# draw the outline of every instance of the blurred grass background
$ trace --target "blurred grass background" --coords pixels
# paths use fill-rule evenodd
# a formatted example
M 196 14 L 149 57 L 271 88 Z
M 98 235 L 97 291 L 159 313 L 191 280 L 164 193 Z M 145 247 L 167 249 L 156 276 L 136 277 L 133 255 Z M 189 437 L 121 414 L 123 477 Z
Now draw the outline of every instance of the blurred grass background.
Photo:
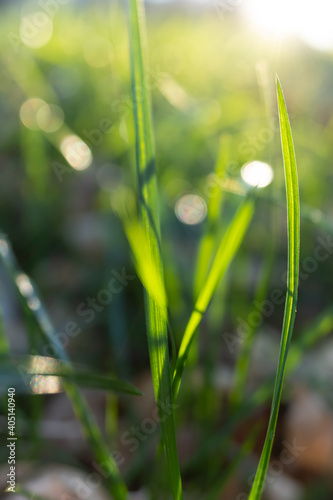
M 212 5 L 147 5 L 150 56 L 149 87 L 152 92 L 166 284 L 169 295 L 170 317 L 178 346 L 193 304 L 193 285 L 198 247 L 205 223 L 189 224 L 198 217 L 203 219 L 209 198 L 209 184 L 218 156 L 224 154 L 223 209 L 219 231 L 226 227 L 240 201 L 239 192 L 245 188 L 239 172 L 246 162 L 257 160 L 269 163 L 275 172 L 272 185 L 259 191 L 255 218 L 232 267 L 214 299 L 200 329 L 198 347 L 182 384 L 181 404 L 177 414 L 181 461 L 183 466 L 195 451 L 200 454 L 206 441 L 222 429 L 228 413 L 227 399 L 236 356 L 227 347 L 223 334 L 236 332 L 241 317 L 245 322 L 252 311 L 255 291 L 272 240 L 274 247 L 274 261 L 267 291 L 286 287 L 281 277 L 286 269 L 286 216 L 283 172 L 274 88 L 276 72 L 281 79 L 290 114 L 298 163 L 301 201 L 304 205 L 301 229 L 301 262 L 305 267 L 301 276 L 295 341 L 324 314 L 332 303 L 332 256 L 319 263 L 309 273 L 306 259 L 313 256 L 318 236 L 326 242 L 332 233 L 332 155 L 333 151 L 332 52 L 318 51 L 296 38 L 285 40 L 260 35 L 235 8 L 222 13 Z M 77 309 L 104 289 L 115 272 L 136 275 L 120 222 L 110 209 L 119 189 L 135 189 L 134 137 L 129 69 L 129 52 L 125 6 L 120 2 L 86 4 L 58 4 L 46 27 L 36 28 L 35 3 L 14 3 L 1 5 L 0 84 L 1 135 L 0 229 L 8 236 L 23 270 L 37 283 L 57 330 L 62 333 L 70 320 L 76 322 L 81 332 L 65 345 L 73 360 L 104 372 L 112 372 L 135 383 L 146 394 L 145 400 L 109 399 L 105 418 L 104 394 L 90 395 L 111 446 L 121 446 L 126 456 L 123 472 L 132 490 L 146 488 L 159 499 L 166 478 L 152 478 L 155 436 L 149 437 L 134 455 L 116 437 L 151 412 L 150 382 L 142 290 L 139 279 L 129 280 L 123 291 L 114 295 L 111 303 L 84 317 Z M 331 376 L 333 345 L 329 335 L 303 361 L 295 376 L 287 380 L 285 400 L 274 454 L 278 456 L 284 439 L 291 439 L 300 427 L 299 415 L 308 414 L 314 435 L 309 441 L 307 422 L 299 440 L 304 439 L 308 450 L 276 479 L 276 491 L 266 491 L 267 498 L 332 498 L 333 429 Z M 22 426 L 19 455 L 24 460 L 40 459 L 91 468 L 91 460 L 87 449 L 51 433 L 41 423 L 42 442 L 36 444 Z M 280 304 L 260 327 L 255 340 L 247 396 L 275 371 L 283 310 Z M 25 323 L 11 284 L 1 268 L 0 301 L 5 328 L 13 354 L 30 353 Z M 203 465 L 184 476 L 190 498 L 199 498 L 219 478 L 221 467 L 231 462 L 231 438 L 228 450 L 215 449 Z M 253 458 L 230 477 L 223 498 L 237 498 L 257 462 Z M 65 405 L 61 395 L 49 395 L 40 400 L 39 418 L 46 421 L 53 412 L 61 421 L 63 411 L 54 412 L 56 405 Z M 36 422 L 29 397 L 21 396 L 21 422 Z M 245 415 L 233 439 L 242 444 L 254 422 Z M 197 197 L 177 219 L 174 206 L 188 193 Z M 257 417 L 267 418 L 268 405 L 257 407 Z M 63 141 L 70 135 L 73 149 L 67 151 Z M 44 105 L 36 98 L 58 107 L 38 110 Z

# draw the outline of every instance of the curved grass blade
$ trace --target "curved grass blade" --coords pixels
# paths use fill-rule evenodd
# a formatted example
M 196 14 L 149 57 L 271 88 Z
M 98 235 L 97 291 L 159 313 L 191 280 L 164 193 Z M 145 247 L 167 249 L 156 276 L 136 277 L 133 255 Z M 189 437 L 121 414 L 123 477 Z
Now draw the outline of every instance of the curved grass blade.
M 250 500 L 260 500 L 264 485 L 272 448 L 278 416 L 288 352 L 293 330 L 296 313 L 299 277 L 300 231 L 300 214 L 299 191 L 296 161 L 291 129 L 289 119 L 283 94 L 279 80 L 277 78 L 277 93 L 279 113 L 281 139 L 284 165 L 287 201 L 288 243 L 288 263 L 287 290 L 283 323 L 279 359 L 275 383 L 270 417 L 265 441 L 254 482 L 249 497 Z
M 160 292 L 164 296 L 164 282 L 160 243 L 160 225 L 158 207 L 158 196 L 155 165 L 155 158 L 151 114 L 146 72 L 145 51 L 146 38 L 144 8 L 141 0 L 128 0 L 132 87 L 136 143 L 136 157 L 139 197 L 139 207 L 141 223 L 147 244 L 147 255 L 152 260 L 154 269 L 158 271 Z M 162 437 L 166 453 L 171 482 L 171 488 L 174 500 L 179 500 L 183 498 L 176 440 L 169 359 L 167 324 L 167 310 L 154 296 L 145 292 L 145 302 L 149 353 L 155 396 L 159 410 Z M 147 283 L 151 278 L 149 269 L 143 269 L 141 279 Z
M 72 365 L 66 351 L 57 337 L 56 331 L 40 298 L 35 286 L 27 276 L 23 274 L 19 268 L 14 255 L 6 238 L 1 234 L 0 241 L 0 258 L 13 282 L 17 288 L 20 295 L 23 297 L 36 321 L 44 340 L 53 347 L 55 356 L 65 365 L 68 370 L 72 370 Z M 81 425 L 83 433 L 94 453 L 96 458 L 101 464 L 103 461 L 108 468 L 109 475 L 106 479 L 109 489 L 115 500 L 126 500 L 128 494 L 126 486 L 121 477 L 116 463 L 109 451 L 105 443 L 93 416 L 85 400 L 74 383 L 67 381 L 64 384 L 64 388 L 73 408 L 77 418 Z
M 188 323 L 180 346 L 176 367 L 173 374 L 173 394 L 175 401 L 178 394 L 182 376 L 193 338 L 204 314 L 220 281 L 224 275 L 237 252 L 243 239 L 254 214 L 254 194 L 252 190 L 250 194 L 246 199 L 237 212 L 225 234 L 220 244 L 208 276 L 195 304 L 195 306 Z

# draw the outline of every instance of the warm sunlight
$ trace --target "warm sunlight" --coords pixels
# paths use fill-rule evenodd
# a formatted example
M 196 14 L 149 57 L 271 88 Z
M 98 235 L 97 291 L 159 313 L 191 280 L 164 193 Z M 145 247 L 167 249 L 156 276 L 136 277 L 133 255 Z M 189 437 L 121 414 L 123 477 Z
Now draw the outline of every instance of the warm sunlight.
M 247 0 L 245 6 L 245 10 L 251 19 L 254 25 L 270 35 L 287 36 L 294 35 L 298 36 L 317 49 L 328 50 L 333 48 L 333 33 L 332 29 L 333 3 L 331 0 L 318 0 L 315 2 L 300 0 L 281 0 L 278 2 L 269 2 L 266 0 Z

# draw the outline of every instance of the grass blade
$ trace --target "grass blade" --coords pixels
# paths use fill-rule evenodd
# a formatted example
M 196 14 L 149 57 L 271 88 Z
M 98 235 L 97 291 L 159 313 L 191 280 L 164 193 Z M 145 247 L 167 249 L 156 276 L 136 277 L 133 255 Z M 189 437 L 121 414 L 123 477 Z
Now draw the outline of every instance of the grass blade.
M 57 338 L 56 331 L 53 325 L 33 283 L 22 272 L 19 268 L 14 255 L 10 247 L 9 243 L 3 235 L 0 235 L 0 258 L 17 289 L 26 302 L 36 321 L 44 340 L 53 347 L 55 356 L 70 370 L 72 370 L 72 366 L 67 353 Z M 76 416 L 81 425 L 83 433 L 95 455 L 96 458 L 101 464 L 103 461 L 108 468 L 109 475 L 106 479 L 109 489 L 115 500 L 127 500 L 127 489 L 121 477 L 116 463 L 105 444 L 103 438 L 92 414 L 85 400 L 74 383 L 67 381 L 64 384 L 64 388 L 71 403 Z M 24 279 L 24 286 L 20 286 L 22 279 Z
M 234 412 L 229 421 L 222 430 L 217 433 L 212 434 L 210 438 L 207 438 L 202 449 L 197 450 L 188 462 L 182 469 L 187 472 L 195 470 L 200 467 L 204 467 L 204 465 L 212 454 L 217 450 L 222 449 L 227 445 L 230 436 L 240 422 L 249 417 L 262 405 L 269 401 L 274 387 L 274 379 L 270 378 L 248 398 L 242 401 L 242 403 Z M 314 347 L 315 344 L 326 337 L 332 332 L 333 326 L 333 308 L 329 307 L 304 330 L 300 331 L 295 341 L 290 347 L 286 368 L 286 376 L 292 375 L 305 355 L 306 351 Z
M 141 222 L 147 244 L 147 255 L 152 260 L 154 268 L 158 273 L 162 297 L 164 293 L 164 284 L 160 242 L 160 225 L 158 207 L 158 200 L 152 122 L 146 72 L 145 53 L 146 36 L 143 4 L 141 0 L 129 0 L 129 24 L 130 40 L 132 87 L 136 141 L 136 156 L 139 196 L 139 207 Z M 172 493 L 175 500 L 183 499 L 181 480 L 178 459 L 172 397 L 171 380 L 169 358 L 166 308 L 154 296 L 146 292 L 145 300 L 149 354 L 156 401 L 158 405 L 161 424 L 161 433 L 165 448 L 170 475 Z M 150 277 L 149 269 L 143 269 L 141 279 L 147 283 Z M 167 419 L 163 407 L 170 410 Z
M 250 500 L 260 500 L 264 485 L 272 448 L 274 438 L 278 415 L 286 366 L 288 351 L 292 335 L 296 312 L 299 277 L 300 229 L 300 215 L 299 192 L 296 161 L 291 129 L 289 119 L 283 94 L 279 80 L 277 78 L 277 93 L 279 113 L 281 138 L 285 176 L 287 203 L 288 241 L 288 265 L 287 290 L 283 323 L 279 358 L 270 417 L 265 441 L 254 482 L 249 497 Z
M 240 207 L 225 234 L 220 244 L 208 276 L 195 304 L 195 306 L 188 323 L 180 346 L 176 367 L 173 376 L 173 394 L 175 400 L 178 395 L 181 379 L 188 355 L 194 335 L 219 283 L 237 252 L 252 218 L 254 211 L 254 196 L 252 191 L 251 193 Z

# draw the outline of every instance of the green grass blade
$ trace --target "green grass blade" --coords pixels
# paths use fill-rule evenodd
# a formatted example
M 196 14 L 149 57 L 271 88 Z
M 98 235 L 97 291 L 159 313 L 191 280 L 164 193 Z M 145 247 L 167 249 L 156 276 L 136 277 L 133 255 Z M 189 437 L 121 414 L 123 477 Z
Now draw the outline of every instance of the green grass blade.
M 33 283 L 25 276 L 19 268 L 14 255 L 8 242 L 5 237 L 1 234 L 0 258 L 13 282 L 16 286 L 19 292 L 26 301 L 43 336 L 44 341 L 53 346 L 55 356 L 70 370 L 72 370 L 72 366 L 66 351 L 58 340 L 55 329 Z M 96 458 L 101 464 L 103 461 L 108 468 L 109 475 L 106 479 L 109 489 L 115 500 L 126 500 L 128 492 L 124 482 L 121 477 L 116 463 L 108 449 L 92 414 L 85 400 L 74 383 L 67 381 L 63 384 L 68 397 L 71 402 L 74 412 L 81 425 L 83 433 L 95 455 Z M 26 287 L 19 286 L 19 282 L 18 278 L 22 279 L 24 275 L 26 282 Z
M 220 210 L 223 199 L 223 191 L 220 186 L 216 184 L 208 201 L 207 214 L 207 218 L 205 226 L 205 230 L 200 242 L 197 259 L 196 269 L 194 281 L 194 299 L 196 300 L 208 274 L 214 251 L 216 240 L 216 235 L 218 232 L 218 221 L 220 214 Z M 229 157 L 231 146 L 231 137 L 227 135 L 221 138 L 220 149 L 213 174 L 219 179 L 223 178 Z
M 188 323 L 180 346 L 176 367 L 173 376 L 173 394 L 175 400 L 178 395 L 181 379 L 193 338 L 204 314 L 220 281 L 224 275 L 237 252 L 239 248 L 254 214 L 254 197 L 252 192 L 238 210 L 235 216 L 225 234 L 220 244 L 208 276 L 195 304 L 195 306 Z
M 288 351 L 292 335 L 296 312 L 299 277 L 300 229 L 300 214 L 299 191 L 295 153 L 294 148 L 290 124 L 285 102 L 279 80 L 277 78 L 277 93 L 279 113 L 281 138 L 285 175 L 287 202 L 288 242 L 288 265 L 287 290 L 281 340 L 280 352 L 269 422 L 265 441 L 254 482 L 249 497 L 250 500 L 260 500 L 264 485 L 272 448 L 278 416 L 287 359 Z
M 217 433 L 215 432 L 212 437 L 206 440 L 203 447 L 197 451 L 183 468 L 186 472 L 195 470 L 200 467 L 203 467 L 209 458 L 216 450 L 223 449 L 227 444 L 230 436 L 240 422 L 247 418 L 262 405 L 269 401 L 274 387 L 274 379 L 270 378 L 248 398 L 243 401 L 241 406 L 238 407 L 222 430 Z M 333 308 L 329 307 L 305 329 L 301 331 L 293 343 L 290 347 L 286 368 L 286 376 L 291 375 L 297 368 L 307 350 L 310 350 L 318 342 L 326 337 L 332 332 L 333 326 Z
M 164 293 L 164 284 L 160 242 L 160 225 L 158 207 L 158 197 L 155 167 L 155 158 L 150 103 L 147 81 L 145 55 L 146 36 L 143 4 L 141 0 L 128 0 L 129 10 L 129 22 L 132 86 L 136 143 L 136 157 L 139 197 L 139 207 L 141 222 L 147 243 L 147 255 L 152 260 L 154 269 L 158 272 L 162 296 Z M 152 295 L 146 292 L 145 297 L 148 343 L 150 360 L 155 396 L 159 409 L 162 439 L 164 443 L 170 475 L 172 493 L 175 500 L 179 500 L 183 498 L 177 450 L 173 407 L 169 358 L 166 308 Z M 143 270 L 142 281 L 149 282 L 150 277 L 149 270 Z M 163 407 L 169 409 L 167 419 Z

